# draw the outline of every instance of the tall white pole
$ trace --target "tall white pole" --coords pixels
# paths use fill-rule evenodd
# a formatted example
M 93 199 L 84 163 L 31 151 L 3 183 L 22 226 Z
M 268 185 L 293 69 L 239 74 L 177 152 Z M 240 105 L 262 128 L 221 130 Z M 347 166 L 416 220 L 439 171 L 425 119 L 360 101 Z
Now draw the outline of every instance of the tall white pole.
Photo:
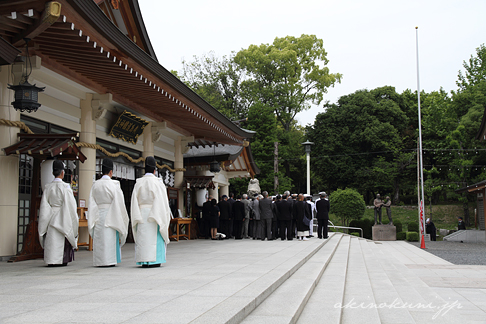
M 416 27 L 416 45 L 417 67 L 417 84 L 418 106 L 418 112 L 419 134 L 419 145 L 420 167 L 420 185 L 421 189 L 419 210 L 420 234 L 421 244 L 421 248 L 425 248 L 424 237 L 425 230 L 424 207 L 424 191 L 423 168 L 423 153 L 422 142 L 421 119 L 420 91 L 419 70 L 419 60 L 418 37 L 418 27 Z
M 307 195 L 308 195 L 312 194 L 309 192 L 311 191 L 310 188 L 310 152 L 308 152 L 306 153 L 307 163 Z

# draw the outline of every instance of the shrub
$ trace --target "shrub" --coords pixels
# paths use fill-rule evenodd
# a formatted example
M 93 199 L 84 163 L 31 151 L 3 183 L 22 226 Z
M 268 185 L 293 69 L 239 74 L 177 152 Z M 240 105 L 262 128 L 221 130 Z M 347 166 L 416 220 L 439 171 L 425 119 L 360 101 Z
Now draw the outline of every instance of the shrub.
M 406 236 L 407 241 L 414 242 L 415 242 L 419 241 L 419 237 L 418 232 L 408 232 L 407 231 Z
M 360 233 L 354 232 L 348 234 L 355 236 L 360 237 Z
M 363 229 L 363 237 L 365 238 L 372 239 L 372 226 L 373 222 L 370 219 L 366 218 L 364 219 L 356 220 L 352 220 L 349 225 L 351 227 L 355 227 Z M 357 232 L 358 236 L 361 236 L 361 231 L 353 229 L 349 229 L 349 234 L 353 234 Z
M 353 227 L 362 228 L 361 224 L 361 220 L 353 220 L 349 223 L 349 227 Z M 355 229 L 350 229 L 349 232 L 349 234 L 355 235 L 353 234 L 356 233 L 360 234 L 360 231 Z
M 344 190 L 339 189 L 332 193 L 330 197 L 330 204 L 331 208 L 330 212 L 334 214 L 341 219 L 344 226 L 354 219 L 360 219 L 364 214 L 366 206 L 362 195 L 354 189 L 347 188 Z
M 372 239 L 372 227 L 374 223 L 374 219 L 373 221 L 367 218 L 366 218 L 362 220 L 362 227 L 361 227 L 363 230 L 363 237 L 368 239 Z
M 395 227 L 396 225 L 396 231 L 397 233 L 402 232 L 402 223 L 398 220 L 393 223 L 394 225 Z
M 407 236 L 407 233 L 405 232 L 400 231 L 399 233 L 397 230 L 396 239 L 399 240 L 405 240 Z
M 417 232 L 418 234 L 419 230 L 419 227 L 418 222 L 414 221 L 410 222 L 409 222 L 407 226 L 407 231 L 410 232 Z

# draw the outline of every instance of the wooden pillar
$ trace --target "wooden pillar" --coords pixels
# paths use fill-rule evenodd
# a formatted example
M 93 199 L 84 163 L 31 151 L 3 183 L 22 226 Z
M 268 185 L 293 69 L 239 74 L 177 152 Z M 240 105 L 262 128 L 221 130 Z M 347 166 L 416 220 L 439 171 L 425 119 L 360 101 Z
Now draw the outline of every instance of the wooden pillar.
M 151 122 L 144 128 L 143 133 L 143 149 L 142 156 L 145 158 L 149 156 L 154 156 L 154 147 Z
M 17 251 L 18 202 L 19 172 L 19 156 L 6 156 L 2 149 L 18 142 L 17 135 L 21 130 L 17 127 L 12 127 L 0 124 L 0 177 L 1 181 L 0 192 L 0 258 L 14 255 Z M 10 72 L 11 66 L 2 66 L 0 69 L 0 119 L 12 121 L 20 121 L 20 113 L 11 106 L 11 102 L 14 101 L 14 92 L 6 87 L 8 83 L 13 84 L 15 80 L 10 79 Z
M 80 150 L 87 158 L 84 163 L 79 163 L 79 199 L 84 199 L 86 202 L 86 206 L 89 206 L 89 198 L 92 185 L 95 180 L 96 166 L 96 150 L 92 148 L 84 147 Z M 81 122 L 80 142 L 83 142 L 91 144 L 96 144 L 96 122 L 93 118 L 92 102 L 93 98 L 92 94 L 86 93 L 86 99 L 80 101 L 81 111 L 81 115 L 80 124 Z M 88 231 L 83 229 L 79 233 L 79 242 L 89 242 L 89 236 Z
M 221 185 L 220 188 L 221 193 L 220 191 L 221 196 L 225 195 L 229 197 L 229 185 Z
M 178 207 L 184 215 L 184 204 L 183 193 L 184 189 L 183 184 L 183 172 L 175 172 L 174 181 L 174 187 L 180 189 L 179 194 Z M 174 142 L 175 153 L 174 168 L 183 168 L 183 160 L 182 145 L 182 141 L 181 137 L 178 137 Z
M 215 189 L 213 189 L 209 188 L 208 192 L 213 198 L 214 199 L 219 202 L 220 198 L 219 200 L 219 194 L 218 183 L 217 183 L 213 181 L 214 185 L 215 185 Z

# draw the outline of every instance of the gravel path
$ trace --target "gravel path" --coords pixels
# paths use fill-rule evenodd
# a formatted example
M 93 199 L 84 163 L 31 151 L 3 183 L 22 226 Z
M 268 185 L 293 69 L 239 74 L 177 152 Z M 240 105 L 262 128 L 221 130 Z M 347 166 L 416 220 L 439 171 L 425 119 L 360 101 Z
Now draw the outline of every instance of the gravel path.
M 486 265 L 486 243 L 483 242 L 479 243 L 465 243 L 446 241 L 438 241 L 434 242 L 425 242 L 426 251 L 457 265 Z M 408 242 L 415 246 L 420 247 L 420 242 Z

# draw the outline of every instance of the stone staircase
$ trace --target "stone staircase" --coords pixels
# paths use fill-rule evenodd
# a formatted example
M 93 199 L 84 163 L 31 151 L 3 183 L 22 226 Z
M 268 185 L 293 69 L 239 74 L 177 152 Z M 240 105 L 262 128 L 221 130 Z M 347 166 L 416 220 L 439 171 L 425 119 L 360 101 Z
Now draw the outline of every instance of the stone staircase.
M 485 231 L 483 230 L 459 230 L 444 237 L 443 240 L 445 241 L 466 242 L 470 242 L 474 243 L 481 242 L 486 242 L 486 238 Z
M 392 242 L 380 243 L 340 233 L 332 233 L 329 239 L 325 240 L 291 269 L 287 271 L 274 271 L 263 279 L 255 282 L 245 289 L 246 293 L 240 292 L 226 303 L 218 305 L 190 323 L 211 323 L 211 318 L 223 319 L 227 323 L 303 323 L 432 323 L 439 307 L 447 303 L 418 277 L 406 264 L 450 264 L 443 260 L 404 242 Z M 446 316 L 435 317 L 438 323 L 459 323 L 458 313 L 449 312 Z

